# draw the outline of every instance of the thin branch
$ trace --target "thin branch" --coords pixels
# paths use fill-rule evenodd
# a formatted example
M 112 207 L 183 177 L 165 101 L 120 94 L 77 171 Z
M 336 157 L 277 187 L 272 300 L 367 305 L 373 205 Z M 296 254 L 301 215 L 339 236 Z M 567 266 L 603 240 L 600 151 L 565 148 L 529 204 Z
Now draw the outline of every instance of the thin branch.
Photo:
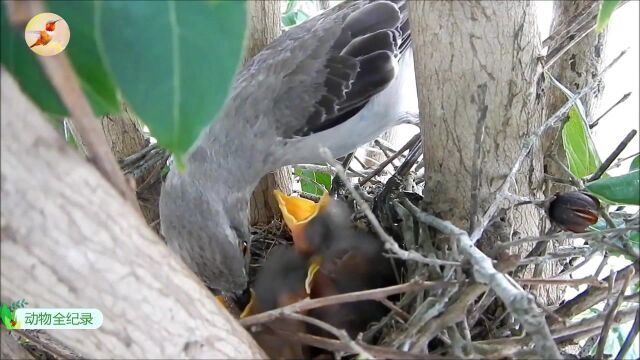
M 632 277 L 633 273 L 628 273 L 624 281 L 621 289 L 618 294 L 618 295 L 611 305 L 607 312 L 601 334 L 598 343 L 596 353 L 594 358 L 599 359 L 603 358 L 606 342 L 607 337 L 612 326 L 614 317 L 621 303 L 624 296 L 625 291 L 627 288 Z
M 367 202 L 363 200 L 361 195 L 355 189 L 352 184 L 347 181 L 344 170 L 341 165 L 334 160 L 328 149 L 324 148 L 321 151 L 329 163 L 337 169 L 336 173 L 342 180 L 352 195 L 354 199 L 369 221 L 371 225 L 380 238 L 384 243 L 385 249 L 401 259 L 414 261 L 430 265 L 447 265 L 460 266 L 459 262 L 427 258 L 415 251 L 411 250 L 407 251 L 402 249 L 391 236 L 386 233 L 372 212 Z
M 561 184 L 569 185 L 573 186 L 573 182 L 570 180 L 564 178 L 553 176 L 546 174 L 544 176 L 545 180 L 550 181 Z
M 558 307 L 553 312 L 561 318 L 570 319 L 595 305 L 605 299 L 607 294 L 607 288 L 588 287 L 587 289 Z M 637 279 L 638 277 L 638 272 L 633 268 L 638 266 L 638 262 L 634 264 L 631 264 L 616 272 L 616 277 L 625 279 L 628 273 L 632 273 L 632 280 Z M 614 287 L 613 291 L 620 291 L 621 282 L 617 282 Z M 548 321 L 552 326 L 557 322 L 553 318 L 549 318 Z M 610 277 L 603 279 L 603 281 L 609 281 Z
M 598 168 L 594 174 L 586 181 L 591 182 L 599 179 L 611 165 L 625 148 L 626 148 L 637 133 L 637 130 L 634 129 L 630 131 L 614 150 Z
M 304 333 L 296 333 L 279 329 L 274 329 L 277 333 L 286 338 L 316 347 L 335 352 L 341 352 L 350 353 L 354 351 L 340 340 L 331 339 L 324 337 L 317 336 Z M 357 340 L 356 342 L 371 355 L 382 358 L 389 359 L 432 359 L 445 360 L 443 357 L 431 354 L 415 354 L 386 347 L 370 345 Z
M 379 166 L 375 169 L 363 179 L 359 183 L 360 186 L 363 186 L 365 184 L 375 176 L 379 174 L 383 169 L 407 150 L 415 145 L 421 139 L 420 134 L 417 134 L 409 140 L 403 147 L 394 154 L 381 163 L 380 162 Z
M 389 300 L 385 298 L 383 298 L 378 300 L 388 308 L 404 322 L 408 321 L 410 317 L 410 315 L 405 312 Z
M 616 356 L 616 360 L 622 360 L 625 356 L 628 351 L 631 347 L 640 330 L 640 313 L 635 318 L 634 322 L 621 348 Z
M 473 342 L 472 345 L 476 351 L 488 358 L 502 358 L 510 355 L 519 349 L 526 347 L 533 340 L 529 334 L 522 337 L 517 337 L 503 338 Z M 599 333 L 604 323 L 605 313 L 584 319 L 570 325 L 555 328 L 551 330 L 552 335 L 555 340 L 559 342 L 575 341 Z M 614 318 L 615 323 L 620 324 L 634 318 L 639 307 L 635 306 L 619 311 Z
M 358 301 L 369 300 L 378 300 L 385 299 L 389 296 L 402 293 L 414 291 L 418 291 L 431 288 L 439 288 L 457 285 L 457 283 L 441 282 L 427 282 L 419 280 L 413 280 L 404 284 L 375 289 L 342 294 L 313 299 L 306 298 L 293 304 L 247 317 L 240 320 L 241 325 L 246 327 L 255 325 L 276 319 L 283 313 L 301 312 L 320 307 Z
M 517 282 L 522 285 L 526 284 L 529 285 L 561 286 L 568 286 L 589 285 L 597 287 L 605 287 L 605 284 L 597 280 L 597 278 L 590 276 L 591 277 L 576 279 L 555 279 L 533 278 L 528 278 L 516 279 Z
M 599 250 L 596 249 L 586 256 L 582 261 L 574 266 L 573 266 L 566 270 L 562 271 L 550 279 L 559 279 L 562 277 L 568 276 L 569 275 L 586 265 L 598 252 L 598 251 Z
M 341 341 L 346 344 L 357 354 L 359 354 L 358 358 L 373 359 L 375 358 L 365 350 L 358 344 L 352 339 L 348 335 L 345 330 L 339 329 L 327 323 L 314 318 L 308 316 L 295 313 L 283 313 L 282 316 L 295 320 L 302 321 L 318 327 L 330 333 L 335 336 Z
M 536 264 L 546 262 L 551 260 L 568 258 L 578 256 L 586 256 L 592 251 L 591 247 L 587 246 L 581 246 L 572 248 L 560 249 L 559 251 L 540 256 L 535 256 L 527 257 L 519 261 L 517 265 L 523 265 Z
M 578 239 L 578 238 L 587 240 L 604 236 L 608 234 L 613 234 L 620 235 L 637 229 L 631 228 L 617 228 L 613 229 L 603 229 L 603 230 L 580 233 L 561 232 L 553 235 L 540 236 L 526 237 L 521 239 L 508 242 L 504 242 L 496 244 L 495 247 L 499 250 L 515 246 L 519 246 L 525 243 L 534 242 L 558 240 Z
M 629 92 L 625 94 L 620 98 L 620 99 L 609 108 L 601 115 L 595 120 L 591 123 L 589 125 L 589 129 L 593 129 L 594 128 L 598 125 L 600 120 L 616 107 L 624 102 L 629 98 L 632 93 L 633 92 Z

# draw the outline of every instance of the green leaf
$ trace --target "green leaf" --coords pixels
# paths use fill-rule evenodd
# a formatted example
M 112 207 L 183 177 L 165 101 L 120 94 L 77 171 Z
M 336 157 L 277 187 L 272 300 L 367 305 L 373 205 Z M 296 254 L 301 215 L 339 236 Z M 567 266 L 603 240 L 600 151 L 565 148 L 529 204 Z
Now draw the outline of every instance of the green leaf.
M 586 123 L 577 108 L 574 105 L 569 112 L 569 120 L 563 125 L 562 134 L 563 144 L 571 173 L 580 178 L 585 177 L 595 172 L 601 163 L 601 161 L 591 138 L 588 127 Z
M 331 176 L 329 173 L 318 171 L 306 170 L 296 167 L 294 170 L 294 174 L 300 177 L 302 191 L 308 193 L 313 194 L 318 196 L 322 196 L 325 192 L 330 190 L 331 184 Z
M 120 112 L 120 102 L 115 84 L 111 78 L 99 53 L 96 43 L 96 30 L 94 18 L 96 2 L 92 1 L 48 1 L 47 5 L 50 11 L 60 15 L 68 24 L 72 32 L 70 43 L 65 50 L 79 78 L 83 90 L 91 104 L 94 111 L 97 115 L 114 114 Z
M 104 1 L 97 4 L 96 25 L 98 29 L 98 46 L 126 101 L 147 126 L 160 145 L 175 153 L 177 166 L 182 163 L 202 132 L 216 117 L 225 102 L 242 55 L 246 21 L 246 3 L 237 1 L 198 1 L 164 2 Z
M 638 231 L 631 231 L 628 236 L 632 246 L 635 248 L 640 248 L 640 232 Z
M 637 170 L 624 175 L 600 179 L 587 184 L 585 185 L 586 189 L 598 197 L 609 203 L 614 204 L 640 205 L 640 170 Z
M 632 160 L 629 168 L 629 172 L 631 172 L 640 169 L 640 155 L 638 155 Z
M 607 24 L 610 18 L 619 2 L 619 0 L 602 0 L 600 10 L 597 17 L 596 32 L 602 32 Z
M 10 25 L 6 9 L 7 4 L 3 1 L 0 13 L 1 40 L 0 61 L 15 78 L 24 92 L 45 112 L 58 117 L 67 115 L 67 111 L 57 93 L 48 80 L 35 55 L 25 44 L 23 28 L 19 31 Z

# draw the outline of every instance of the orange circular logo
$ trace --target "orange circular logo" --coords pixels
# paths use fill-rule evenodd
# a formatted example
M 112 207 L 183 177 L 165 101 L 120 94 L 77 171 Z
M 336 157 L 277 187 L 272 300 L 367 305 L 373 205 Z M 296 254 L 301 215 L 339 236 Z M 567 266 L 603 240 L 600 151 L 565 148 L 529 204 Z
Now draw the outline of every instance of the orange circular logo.
M 51 56 L 56 55 L 63 51 L 69 43 L 70 35 L 70 31 L 67 22 L 58 15 L 53 13 L 40 13 L 33 17 L 27 24 L 25 30 L 25 40 L 28 47 L 37 54 L 43 56 Z

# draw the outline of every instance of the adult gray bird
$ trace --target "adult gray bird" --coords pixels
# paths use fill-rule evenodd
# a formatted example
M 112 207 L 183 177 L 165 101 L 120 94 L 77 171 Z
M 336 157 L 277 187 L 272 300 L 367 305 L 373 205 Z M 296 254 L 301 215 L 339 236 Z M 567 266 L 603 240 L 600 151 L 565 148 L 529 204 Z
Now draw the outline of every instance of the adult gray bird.
M 284 165 L 326 161 L 319 149 L 326 146 L 334 156 L 341 156 L 372 140 L 386 129 L 399 123 L 399 118 L 405 109 L 407 97 L 416 96 L 406 2 L 402 1 L 368 0 L 345 2 L 287 31 L 246 64 L 237 76 L 227 101 L 217 120 L 203 135 L 200 142 L 187 161 L 188 169 L 185 173 L 170 171 L 164 184 L 160 201 L 161 228 L 168 244 L 209 287 L 225 291 L 238 291 L 246 288 L 247 276 L 240 245 L 249 239 L 248 208 L 250 195 L 260 178 L 266 173 Z

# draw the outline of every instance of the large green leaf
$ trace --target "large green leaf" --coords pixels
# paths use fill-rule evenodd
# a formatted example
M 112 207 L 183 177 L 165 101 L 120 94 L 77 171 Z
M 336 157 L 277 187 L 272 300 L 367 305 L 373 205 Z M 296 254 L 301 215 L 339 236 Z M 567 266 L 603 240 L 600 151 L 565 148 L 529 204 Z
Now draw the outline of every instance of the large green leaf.
M 203 130 L 213 121 L 225 102 L 237 68 L 241 60 L 246 23 L 246 3 L 242 1 L 190 1 L 172 2 L 107 1 L 98 3 L 97 9 L 98 45 L 127 102 L 147 126 L 160 145 L 173 152 L 179 167 Z
M 593 182 L 586 184 L 586 189 L 598 197 L 612 204 L 640 205 L 640 170 L 637 170 L 624 175 L 599 179 Z
M 589 175 L 596 171 L 601 164 L 601 161 L 591 138 L 588 127 L 577 108 L 574 106 L 570 109 L 568 121 L 563 125 L 562 134 L 563 144 L 571 173 L 577 177 L 581 178 Z
M 66 51 L 75 69 L 81 83 L 83 90 L 97 115 L 120 113 L 120 104 L 116 87 L 111 78 L 98 51 L 96 43 L 96 30 L 94 18 L 96 2 L 92 1 L 48 1 L 47 5 L 50 10 L 65 19 L 72 32 L 72 38 Z
M 631 172 L 640 169 L 640 155 L 639 155 L 635 157 L 631 162 L 629 170 Z
M 21 88 L 43 111 L 55 116 L 65 116 L 67 112 L 66 108 L 61 101 L 53 87 L 48 80 L 35 55 L 27 46 L 24 39 L 24 32 L 11 27 L 7 15 L 6 4 L 4 1 L 1 7 L 1 42 L 0 61 L 19 83 Z
M 602 32 L 607 24 L 610 18 L 619 2 L 619 0 L 602 0 L 600 10 L 597 17 L 596 32 Z

